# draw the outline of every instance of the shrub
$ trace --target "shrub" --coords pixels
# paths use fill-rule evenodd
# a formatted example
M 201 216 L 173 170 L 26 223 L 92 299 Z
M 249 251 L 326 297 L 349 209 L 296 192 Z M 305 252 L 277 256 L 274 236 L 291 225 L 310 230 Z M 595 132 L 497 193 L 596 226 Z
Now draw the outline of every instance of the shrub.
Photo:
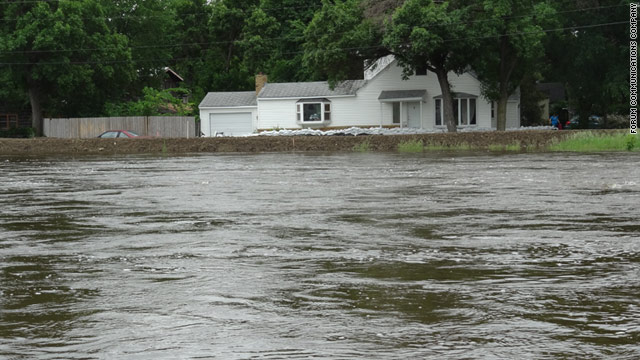
M 417 140 L 413 139 L 415 140 L 411 140 L 404 142 L 402 142 L 398 144 L 398 151 L 401 152 L 406 152 L 410 153 L 423 152 L 424 150 L 424 145 L 422 140 Z
M 35 131 L 34 129 L 30 127 L 25 127 L 27 128 L 12 128 L 8 130 L 0 130 L 0 138 L 31 138 L 35 137 Z
M 368 139 L 363 142 L 355 145 L 353 146 L 353 150 L 359 152 L 367 152 L 371 150 L 371 145 L 369 140 Z

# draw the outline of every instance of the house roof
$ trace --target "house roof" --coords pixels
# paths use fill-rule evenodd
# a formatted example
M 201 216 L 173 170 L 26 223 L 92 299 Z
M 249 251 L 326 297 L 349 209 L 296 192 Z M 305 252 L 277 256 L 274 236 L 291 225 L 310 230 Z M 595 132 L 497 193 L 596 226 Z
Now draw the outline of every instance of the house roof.
M 175 71 L 168 67 L 165 67 L 164 69 L 166 73 L 177 81 L 184 81 L 184 79 L 178 74 Z
M 337 84 L 333 90 L 329 86 L 328 82 L 308 82 L 286 83 L 266 83 L 258 96 L 259 99 L 281 98 L 298 98 L 311 97 L 315 98 L 336 96 L 355 95 L 358 90 L 367 82 L 364 80 L 348 80 Z
M 423 99 L 426 95 L 427 91 L 423 89 L 424 90 L 402 90 L 382 91 L 377 99 L 383 102 L 393 102 L 394 100 L 398 101 L 406 99 Z
M 230 107 L 253 106 L 257 106 L 255 91 L 245 91 L 241 92 L 212 92 L 208 93 L 199 105 L 200 108 L 213 107 Z

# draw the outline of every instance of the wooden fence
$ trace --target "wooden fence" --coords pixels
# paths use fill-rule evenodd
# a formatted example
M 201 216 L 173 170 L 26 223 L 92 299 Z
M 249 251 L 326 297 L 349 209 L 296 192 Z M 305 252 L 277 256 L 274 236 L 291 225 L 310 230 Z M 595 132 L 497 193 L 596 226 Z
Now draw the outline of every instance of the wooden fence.
M 44 135 L 48 137 L 59 138 L 93 138 L 108 130 L 119 129 L 130 130 L 144 136 L 152 136 L 174 138 L 189 138 L 198 136 L 197 129 L 194 117 L 187 117 L 173 116 L 169 117 L 157 116 L 138 116 L 134 117 L 110 117 L 88 118 L 44 118 Z

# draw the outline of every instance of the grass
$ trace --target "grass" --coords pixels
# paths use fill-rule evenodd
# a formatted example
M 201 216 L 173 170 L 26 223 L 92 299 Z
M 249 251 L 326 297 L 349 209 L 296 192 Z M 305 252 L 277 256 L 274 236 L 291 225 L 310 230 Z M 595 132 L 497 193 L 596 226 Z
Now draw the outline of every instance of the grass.
M 162 151 L 162 155 L 165 156 L 167 155 L 168 151 L 166 144 L 166 142 L 167 141 L 163 140 L 163 145 L 161 151 Z
M 499 152 L 506 151 L 510 151 L 517 152 L 522 151 L 522 147 L 520 142 L 516 140 L 516 142 L 509 144 L 505 145 L 497 144 L 490 144 L 488 147 L 489 151 L 495 151 Z
M 357 152 L 369 152 L 371 149 L 371 145 L 369 140 L 368 139 L 363 142 L 355 145 L 353 146 L 353 150 Z
M 636 135 L 620 133 L 606 134 L 599 134 L 588 131 L 576 133 L 563 140 L 556 141 L 548 146 L 548 150 L 553 151 L 591 152 L 608 151 L 640 151 L 640 138 Z
M 462 143 L 449 145 L 435 144 L 429 144 L 425 146 L 425 150 L 432 151 L 440 151 L 444 150 L 453 151 L 465 151 L 477 149 L 471 145 L 465 142 Z
M 406 141 L 398 144 L 398 150 L 399 152 L 410 153 L 414 153 L 423 152 L 425 148 L 422 140 L 417 140 L 412 140 Z

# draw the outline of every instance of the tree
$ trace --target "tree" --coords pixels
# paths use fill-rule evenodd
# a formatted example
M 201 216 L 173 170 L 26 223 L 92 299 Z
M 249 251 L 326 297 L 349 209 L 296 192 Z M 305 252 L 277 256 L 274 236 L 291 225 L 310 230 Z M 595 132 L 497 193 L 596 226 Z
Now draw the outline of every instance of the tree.
M 283 82 L 307 81 L 313 78 L 313 71 L 304 65 L 303 58 L 305 53 L 301 50 L 305 41 L 304 32 L 316 12 L 321 6 L 321 0 L 262 0 L 258 9 L 266 14 L 271 21 L 271 25 L 254 21 L 253 17 L 248 19 L 244 30 L 245 36 L 250 35 L 255 36 L 259 30 L 263 39 L 264 46 L 260 54 L 254 51 L 245 54 L 245 63 L 254 73 L 261 72 L 268 73 L 270 81 Z
M 140 99 L 127 102 L 107 103 L 105 107 L 108 116 L 148 116 L 172 114 L 180 116 L 186 116 L 191 114 L 194 103 L 184 103 L 181 95 L 188 95 L 187 89 L 177 88 L 158 90 L 146 86 L 142 91 L 143 95 Z
M 590 115 L 606 116 L 610 114 L 628 114 L 629 84 L 629 24 L 628 20 L 629 0 L 574 0 L 558 3 L 558 12 L 563 13 L 561 26 L 570 30 L 553 34 L 553 40 L 548 43 L 546 54 L 549 63 L 544 74 L 548 81 L 559 81 L 566 84 L 570 107 L 579 114 L 580 127 L 587 127 Z
M 473 67 L 482 82 L 484 96 L 491 101 L 497 102 L 496 120 L 498 130 L 506 130 L 506 115 L 508 98 L 515 92 L 526 74 L 538 73 L 539 63 L 544 54 L 545 26 L 549 27 L 555 23 L 556 12 L 547 2 L 540 0 L 516 0 L 512 1 L 498 0 L 482 0 L 482 8 L 474 11 L 475 17 L 469 26 L 473 34 L 483 34 L 476 39 L 482 46 L 483 51 L 478 53 L 474 60 Z
M 117 95 L 123 85 L 129 82 L 132 76 L 131 59 L 126 37 L 112 32 L 108 27 L 102 7 L 95 1 L 73 1 L 61 0 L 57 2 L 3 2 L 0 6 L 0 13 L 5 21 L 0 24 L 0 60 L 2 71 L 9 71 L 14 82 L 29 96 L 32 111 L 33 125 L 37 135 L 42 135 L 43 124 L 42 119 L 43 111 L 53 114 L 79 115 L 90 114 L 101 108 L 104 101 Z
M 137 75 L 126 89 L 130 92 L 129 96 L 138 94 L 145 86 L 159 87 L 165 75 L 164 68 L 169 65 L 176 46 L 174 42 L 176 36 L 175 32 L 177 17 L 174 10 L 174 0 L 99 0 L 103 6 L 105 14 L 108 18 L 107 24 L 113 32 L 125 35 L 128 39 L 133 65 Z
M 305 45 L 304 64 L 314 73 L 313 78 L 328 78 L 331 84 L 348 79 L 362 78 L 365 61 L 370 61 L 389 54 L 382 44 L 382 31 L 369 19 L 365 18 L 363 8 L 358 0 L 336 1 L 334 5 L 328 1 L 324 0 L 322 8 L 317 12 L 303 34 L 306 40 Z
M 403 76 L 407 77 L 424 67 L 436 74 L 442 92 L 444 120 L 449 132 L 457 132 L 457 121 L 454 117 L 453 108 L 453 96 L 451 87 L 448 77 L 449 72 L 461 73 L 468 68 L 477 45 L 465 24 L 470 8 L 461 2 L 453 1 L 438 2 L 431 0 L 408 0 L 395 12 L 384 37 L 384 43 L 396 57 L 399 63 L 403 68 Z

